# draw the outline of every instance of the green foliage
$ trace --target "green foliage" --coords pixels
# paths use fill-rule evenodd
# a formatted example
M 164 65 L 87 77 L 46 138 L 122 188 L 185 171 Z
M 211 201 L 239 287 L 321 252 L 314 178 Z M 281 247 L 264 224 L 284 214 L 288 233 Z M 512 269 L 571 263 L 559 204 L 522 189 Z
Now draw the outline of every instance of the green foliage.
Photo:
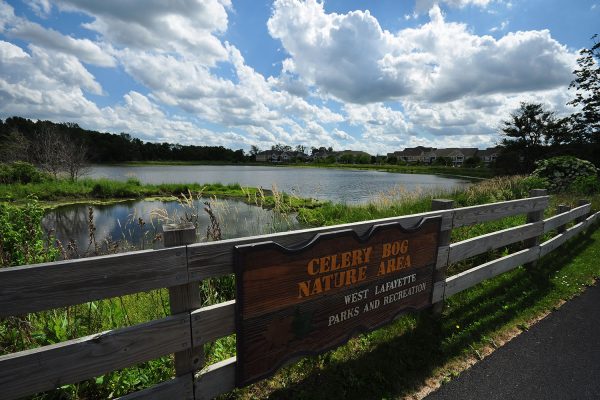
M 41 226 L 41 222 L 43 217 L 43 209 L 40 207 L 35 199 L 29 199 L 22 207 L 18 207 L 8 204 L 0 203 L 0 267 L 4 267 L 38 263 L 57 260 L 59 252 L 54 245 L 52 237 L 45 235 Z
M 466 159 L 463 165 L 463 167 L 468 168 L 472 168 L 480 166 L 482 163 L 481 159 L 480 158 L 475 156 L 476 157 L 470 157 Z
M 536 169 L 533 171 L 532 176 L 545 179 L 548 183 L 547 188 L 552 192 L 562 192 L 567 190 L 573 182 L 579 178 L 592 177 L 596 178 L 598 172 L 596 168 L 591 162 L 583 160 L 570 156 L 561 156 L 539 161 L 536 164 Z
M 548 189 L 550 185 L 548 180 L 547 178 L 543 178 L 535 175 L 531 175 L 523 179 L 523 183 L 527 189 L 527 190 L 536 189 Z
M 600 180 L 595 176 L 590 175 L 586 176 L 579 176 L 570 184 L 569 189 L 570 192 L 581 195 L 592 195 L 600 193 Z
M 569 89 L 576 89 L 575 98 L 567 104 L 581 107 L 580 111 L 573 114 L 571 118 L 574 132 L 574 142 L 578 144 L 585 143 L 600 143 L 600 42 L 597 42 L 598 35 L 597 34 L 592 37 L 594 44 L 590 49 L 584 49 L 579 52 L 581 56 L 577 61 L 579 68 L 574 71 L 575 78 L 570 85 Z
M 29 163 L 20 161 L 16 161 L 8 164 L 0 164 L 0 184 L 9 184 L 18 183 L 23 184 L 34 183 L 38 183 L 49 179 L 48 175 L 45 174 L 37 169 L 36 167 Z
M 516 152 L 519 156 L 519 163 L 512 164 L 512 173 L 517 172 L 531 171 L 534 167 L 535 160 L 538 160 L 543 153 L 543 146 L 552 142 L 555 136 L 560 136 L 564 129 L 564 121 L 558 119 L 554 116 L 554 112 L 544 110 L 543 104 L 526 103 L 522 102 L 518 110 L 511 114 L 509 119 L 502 122 L 501 133 L 504 137 L 501 143 L 505 151 L 509 151 Z

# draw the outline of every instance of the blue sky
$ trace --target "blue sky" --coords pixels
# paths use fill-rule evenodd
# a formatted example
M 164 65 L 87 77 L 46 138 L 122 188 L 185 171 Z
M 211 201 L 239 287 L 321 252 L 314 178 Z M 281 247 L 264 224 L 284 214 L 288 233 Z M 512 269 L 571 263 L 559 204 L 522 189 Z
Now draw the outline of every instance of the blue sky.
M 144 140 L 250 149 L 252 144 L 266 150 L 274 143 L 362 150 L 378 155 L 414 145 L 487 147 L 498 141 L 498 126 L 522 101 L 538 102 L 562 116 L 572 111 L 566 104 L 573 94 L 567 90 L 580 48 L 592 46 L 591 35 L 600 32 L 600 1 L 518 0 L 352 0 L 272 0 L 185 0 L 172 4 L 159 0 L 105 1 L 79 0 L 0 1 L 0 119 L 14 116 L 77 123 L 86 128 L 112 132 L 128 132 Z

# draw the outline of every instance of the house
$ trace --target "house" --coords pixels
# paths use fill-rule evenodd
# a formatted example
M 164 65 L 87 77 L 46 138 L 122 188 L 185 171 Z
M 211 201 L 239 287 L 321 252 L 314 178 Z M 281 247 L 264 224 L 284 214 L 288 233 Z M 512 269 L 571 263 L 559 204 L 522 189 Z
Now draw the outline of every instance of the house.
M 259 153 L 256 156 L 256 161 L 261 162 L 277 162 L 281 161 L 281 156 L 282 152 L 278 151 L 271 150 L 267 150 Z
M 436 159 L 439 158 L 447 158 L 451 160 L 453 166 L 460 166 L 469 158 L 475 157 L 478 151 L 478 148 L 447 148 L 443 149 L 436 149 L 435 154 Z
M 269 150 L 258 153 L 256 156 L 256 161 L 263 162 L 288 162 L 292 161 L 296 159 L 304 160 L 308 157 L 304 153 L 296 151 L 282 151 Z
M 498 147 L 489 147 L 491 148 L 487 148 L 484 150 L 478 150 L 477 155 L 485 165 L 488 165 L 496 161 L 497 158 L 500 153 L 500 148 Z
M 395 157 L 399 160 L 408 163 L 424 162 L 428 163 L 431 162 L 432 153 L 436 149 L 434 148 L 418 146 L 414 148 L 406 148 L 401 151 L 397 151 L 393 153 L 388 153 L 388 157 Z

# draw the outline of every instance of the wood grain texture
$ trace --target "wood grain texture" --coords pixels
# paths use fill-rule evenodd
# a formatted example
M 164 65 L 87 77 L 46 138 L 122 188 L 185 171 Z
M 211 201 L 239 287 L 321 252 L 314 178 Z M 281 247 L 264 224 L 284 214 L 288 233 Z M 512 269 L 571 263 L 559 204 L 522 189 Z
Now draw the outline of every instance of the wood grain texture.
M 444 299 L 444 295 L 446 283 L 445 281 L 441 282 L 438 282 L 434 283 L 433 291 L 432 296 L 432 303 L 436 303 L 440 302 Z
M 191 314 L 192 310 L 201 307 L 201 302 L 199 282 L 191 282 L 182 285 L 174 286 L 169 288 L 169 301 L 171 314 L 187 313 L 188 317 L 188 329 L 191 333 Z M 204 350 L 201 346 L 196 348 L 189 348 L 174 354 L 174 363 L 176 376 L 180 377 L 189 376 L 196 370 L 200 369 L 204 362 Z M 186 245 L 193 243 L 196 237 L 196 230 L 194 224 L 188 223 L 181 225 L 174 224 L 163 226 L 163 238 L 165 247 L 170 247 Z M 193 384 L 191 390 L 186 396 L 193 397 Z M 186 249 L 186 269 L 187 267 L 187 247 Z
M 591 204 L 586 204 L 565 212 L 564 212 L 544 220 L 544 233 L 546 233 L 557 228 L 586 214 L 591 210 Z
M 192 373 L 187 375 L 166 381 L 141 391 L 134 392 L 122 397 L 119 397 L 118 400 L 153 400 L 157 399 L 184 400 L 194 400 L 194 391 L 193 386 L 194 378 Z
M 451 239 L 452 228 L 450 228 L 441 230 L 438 242 L 438 258 L 436 261 L 436 265 L 433 278 L 433 283 L 445 282 L 447 266 L 449 265 L 448 259 L 449 253 L 449 247 Z M 453 209 L 454 205 L 454 201 L 445 199 L 434 199 L 431 204 L 432 210 L 436 211 Z M 432 296 L 432 304 L 431 313 L 433 316 L 440 317 L 444 307 L 443 298 L 439 300 Z M 454 212 L 451 216 L 453 222 L 454 216 Z M 440 257 L 440 253 L 442 253 L 441 258 Z M 439 301 L 434 301 L 435 299 Z
M 374 224 L 381 224 L 395 222 L 400 222 L 405 228 L 410 228 L 418 224 L 425 217 L 442 215 L 442 229 L 449 229 L 451 225 L 451 211 L 435 211 L 424 213 L 355 223 L 278 233 L 267 235 L 226 240 L 204 243 L 197 243 L 188 247 L 188 258 L 190 274 L 190 280 L 200 280 L 234 273 L 234 250 L 236 246 L 270 241 L 274 241 L 284 246 L 302 246 L 312 240 L 316 234 L 347 229 L 351 229 L 361 236 L 365 234 Z
M 556 236 L 548 240 L 540 245 L 540 256 L 544 256 L 551 252 L 559 247 L 567 241 L 576 235 L 589 227 L 594 224 L 600 215 L 600 211 L 590 216 L 585 220 L 575 225 L 568 229 L 563 233 Z
M 191 347 L 190 331 L 186 328 L 189 324 L 189 315 L 181 314 L 122 329 L 105 332 L 57 344 L 11 354 L 0 357 L 0 391 L 3 399 L 12 399 L 46 390 L 50 390 L 63 385 L 98 376 L 110 371 L 126 367 Z
M 454 209 L 453 228 L 465 226 L 488 221 L 495 220 L 510 216 L 528 213 L 545 209 L 548 205 L 549 201 L 549 196 L 536 197 L 502 202 Z
M 197 377 L 195 384 L 195 400 L 209 400 L 219 395 L 230 391 L 235 388 L 235 379 L 236 357 L 232 357 L 230 358 L 215 364 L 211 365 Z
M 222 337 L 235 333 L 235 299 L 227 302 L 221 303 L 196 310 L 192 313 L 192 340 L 195 347 L 205 343 L 210 342 Z
M 449 245 L 444 245 L 446 246 L 442 246 L 438 247 L 438 255 L 435 268 L 438 270 L 446 268 L 448 264 L 448 258 L 450 247 Z
M 188 282 L 185 247 L 160 250 L 152 250 L 89 258 L 0 269 L 0 317 L 17 315 L 71 305 L 143 291 L 177 285 Z
M 374 226 L 367 236 L 359 237 L 349 230 L 318 235 L 307 247 L 293 250 L 285 249 L 272 242 L 238 247 L 239 273 L 235 276 L 238 287 L 237 305 L 238 318 L 237 331 L 238 385 L 242 386 L 270 375 L 289 358 L 304 354 L 317 354 L 345 343 L 355 333 L 371 330 L 390 322 L 401 312 L 418 310 L 429 307 L 441 218 L 427 218 L 416 230 L 407 231 L 398 223 Z
M 508 271 L 516 267 L 537 259 L 541 250 L 538 245 L 537 247 L 526 249 L 489 262 L 455 275 L 446 280 L 446 284 L 444 298 L 447 298 L 479 283 L 484 280 L 492 278 L 500 274 Z
M 577 217 L 574 221 L 578 223 L 584 221 L 588 215 L 587 214 L 587 213 Z M 590 202 L 590 201 L 586 199 L 582 199 L 578 200 L 578 206 L 583 206 L 591 203 Z
M 473 238 L 463 241 L 451 244 L 450 249 L 448 263 L 452 264 L 465 259 L 514 243 L 540 235 L 543 229 L 543 223 L 540 221 L 506 229 Z

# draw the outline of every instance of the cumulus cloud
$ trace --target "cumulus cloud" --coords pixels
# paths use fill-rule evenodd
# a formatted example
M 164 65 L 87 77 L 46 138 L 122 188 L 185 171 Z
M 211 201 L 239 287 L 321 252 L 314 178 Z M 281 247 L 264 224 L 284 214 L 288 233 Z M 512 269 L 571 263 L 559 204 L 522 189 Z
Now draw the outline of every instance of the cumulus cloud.
M 431 101 L 450 101 L 464 96 L 544 90 L 564 85 L 569 82 L 576 55 L 552 38 L 548 31 L 535 31 L 511 33 L 497 40 L 490 36 L 479 36 L 472 33 L 465 24 L 446 22 L 439 7 L 435 4 L 429 12 L 430 22 L 413 29 L 404 29 L 394 33 L 382 29 L 377 20 L 367 11 L 356 11 L 345 14 L 326 13 L 323 4 L 313 0 L 276 0 L 268 24 L 270 35 L 280 40 L 290 57 L 285 66 L 310 84 L 342 101 L 361 104 L 402 99 L 423 99 Z
M 323 4 L 314 0 L 275 0 L 267 26 L 272 37 L 281 42 L 284 56 L 280 74 L 267 77 L 248 64 L 239 48 L 224 40 L 233 7 L 229 0 L 184 0 L 172 3 L 155 0 L 116 1 L 60 0 L 52 5 L 46 0 L 29 0 L 31 9 L 45 19 L 65 13 L 86 14 L 87 37 L 70 36 L 14 14 L 12 7 L 0 0 L 0 34 L 9 39 L 20 39 L 27 44 L 21 46 L 0 40 L 0 116 L 16 115 L 76 122 L 92 129 L 129 132 L 147 140 L 224 145 L 236 148 L 258 144 L 263 148 L 279 143 L 361 149 L 382 154 L 406 146 L 484 146 L 493 144 L 500 122 L 523 101 L 539 101 L 560 112 L 568 100 L 566 92 L 576 55 L 554 39 L 548 31 L 512 32 L 495 38 L 476 34 L 465 24 L 446 21 L 440 7 L 487 7 L 500 0 L 417 0 L 415 18 L 421 8 L 428 13 L 428 22 L 415 27 L 386 31 L 369 11 L 326 13 Z M 86 65 L 95 65 L 126 74 L 140 84 L 107 106 L 98 107 L 88 94 L 106 94 Z M 221 75 L 224 66 L 232 75 Z
M 115 60 L 104 50 L 97 44 L 88 39 L 79 39 L 64 35 L 55 30 L 42 27 L 41 25 L 16 16 L 13 8 L 9 5 L 4 3 L 0 3 L 0 31 L 9 37 L 24 40 L 37 46 L 54 52 L 58 52 L 70 55 L 86 63 L 92 64 L 105 67 L 111 67 L 115 65 Z M 50 12 L 50 6 L 46 7 L 43 2 L 41 3 L 33 2 L 35 10 L 41 10 L 45 12 Z
M 176 2 L 167 2 L 159 0 L 139 0 L 131 1 L 109 0 L 105 1 L 83 0 L 61 0 L 58 4 L 61 9 L 81 11 L 93 17 L 93 21 L 83 26 L 102 35 L 104 39 L 115 45 L 123 48 L 147 50 L 156 49 L 173 52 L 194 54 L 196 63 L 213 66 L 219 61 L 226 59 L 227 53 L 221 42 L 215 35 L 226 30 L 228 22 L 227 8 L 231 6 L 230 1 L 208 0 L 184 0 Z

